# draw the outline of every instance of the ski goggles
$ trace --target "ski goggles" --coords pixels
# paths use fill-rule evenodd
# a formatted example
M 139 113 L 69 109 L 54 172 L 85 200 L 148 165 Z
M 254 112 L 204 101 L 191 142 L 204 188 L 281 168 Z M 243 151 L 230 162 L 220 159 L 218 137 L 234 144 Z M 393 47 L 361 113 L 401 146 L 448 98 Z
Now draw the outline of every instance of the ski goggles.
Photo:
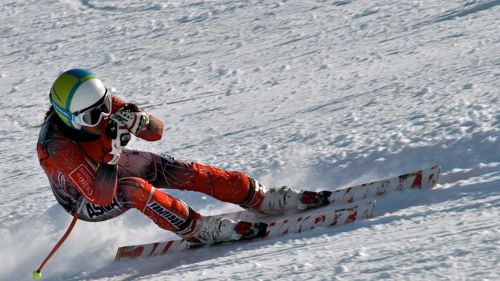
M 73 113 L 74 118 L 74 122 L 81 126 L 95 127 L 100 123 L 103 118 L 108 116 L 111 114 L 112 106 L 112 98 L 110 94 L 106 88 L 105 95 L 98 101 L 93 105 L 87 108 L 77 112 Z

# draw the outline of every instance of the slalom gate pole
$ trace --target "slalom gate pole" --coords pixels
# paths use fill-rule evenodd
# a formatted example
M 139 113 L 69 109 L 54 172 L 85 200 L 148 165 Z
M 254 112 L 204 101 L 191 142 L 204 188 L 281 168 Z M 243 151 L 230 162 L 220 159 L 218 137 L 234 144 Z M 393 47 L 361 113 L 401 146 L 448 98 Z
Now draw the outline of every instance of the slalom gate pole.
M 71 232 L 75 225 L 78 219 L 79 215 L 79 211 L 76 211 L 74 215 L 72 221 L 67 230 L 48 255 L 43 261 L 38 269 L 32 272 L 32 277 L 35 279 L 40 279 L 42 275 L 41 271 L 45 265 L 64 242 L 67 238 Z

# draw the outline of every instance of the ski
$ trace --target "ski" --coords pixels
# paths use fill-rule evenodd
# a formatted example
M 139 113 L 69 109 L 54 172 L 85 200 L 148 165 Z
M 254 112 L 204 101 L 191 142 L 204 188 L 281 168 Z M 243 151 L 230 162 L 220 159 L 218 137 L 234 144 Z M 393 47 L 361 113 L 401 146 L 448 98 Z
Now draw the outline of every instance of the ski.
M 368 198 L 373 198 L 391 193 L 395 191 L 399 191 L 411 189 L 421 189 L 434 187 L 437 183 L 439 178 L 440 168 L 439 166 L 433 166 L 433 167 L 412 172 L 394 177 L 362 184 L 350 187 L 339 189 L 332 192 L 328 199 L 331 205 L 340 205 L 357 201 Z
M 248 221 L 261 223 L 266 226 L 265 233 L 261 236 L 253 239 L 265 239 L 272 238 L 309 231 L 318 227 L 331 227 L 338 226 L 353 222 L 357 220 L 369 218 L 372 216 L 375 200 L 363 200 L 354 204 L 338 207 L 329 206 L 288 215 L 260 217 L 256 216 L 252 217 Z M 192 248 L 209 247 L 215 246 L 221 244 L 240 242 L 241 241 L 233 241 L 210 245 L 191 243 L 185 240 L 176 240 L 121 247 L 118 250 L 114 261 L 118 262 L 156 256 L 160 256 Z

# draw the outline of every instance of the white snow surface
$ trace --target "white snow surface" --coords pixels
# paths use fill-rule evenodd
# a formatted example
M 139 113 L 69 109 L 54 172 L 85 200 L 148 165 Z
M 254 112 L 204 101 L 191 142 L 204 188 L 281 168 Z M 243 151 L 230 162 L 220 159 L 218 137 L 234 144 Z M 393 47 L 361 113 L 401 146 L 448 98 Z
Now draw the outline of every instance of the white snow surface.
M 324 228 L 300 235 L 196 250 L 177 255 L 115 265 L 112 260 L 118 246 L 175 238 L 134 210 L 114 220 L 97 223 L 78 222 L 70 237 L 45 268 L 44 280 L 414 280 L 500 280 L 500 0 L 415 0 L 411 1 L 327 0 L 282 1 L 242 0 L 101 1 L 89 0 L 0 1 L 0 173 L 0 280 L 31 280 L 31 274 L 66 230 L 71 218 L 56 202 L 37 159 L 35 144 L 45 111 L 49 107 L 48 94 L 52 83 L 62 71 L 76 67 L 92 69 L 115 94 L 128 101 L 135 101 L 167 124 L 163 140 L 153 143 L 136 140 L 132 146 L 229 169 L 244 171 L 268 185 L 288 185 L 316 190 L 330 190 L 440 164 L 444 173 L 435 189 L 392 194 L 377 201 L 374 218 L 335 228 Z M 173 195 L 181 198 L 205 215 L 240 209 L 196 193 L 167 190 Z

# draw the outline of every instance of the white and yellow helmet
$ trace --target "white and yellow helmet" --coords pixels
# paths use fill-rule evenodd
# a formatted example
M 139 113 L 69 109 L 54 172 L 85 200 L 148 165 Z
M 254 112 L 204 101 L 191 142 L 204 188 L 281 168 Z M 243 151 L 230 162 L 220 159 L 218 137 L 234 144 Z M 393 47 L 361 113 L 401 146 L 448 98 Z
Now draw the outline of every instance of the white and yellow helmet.
M 84 69 L 71 69 L 61 74 L 54 83 L 50 91 L 50 101 L 61 120 L 67 125 L 73 128 L 80 129 L 82 125 L 87 126 L 96 126 L 101 120 L 103 116 L 108 116 L 111 112 L 111 96 L 104 84 L 101 80 L 97 78 L 95 74 L 88 70 Z

